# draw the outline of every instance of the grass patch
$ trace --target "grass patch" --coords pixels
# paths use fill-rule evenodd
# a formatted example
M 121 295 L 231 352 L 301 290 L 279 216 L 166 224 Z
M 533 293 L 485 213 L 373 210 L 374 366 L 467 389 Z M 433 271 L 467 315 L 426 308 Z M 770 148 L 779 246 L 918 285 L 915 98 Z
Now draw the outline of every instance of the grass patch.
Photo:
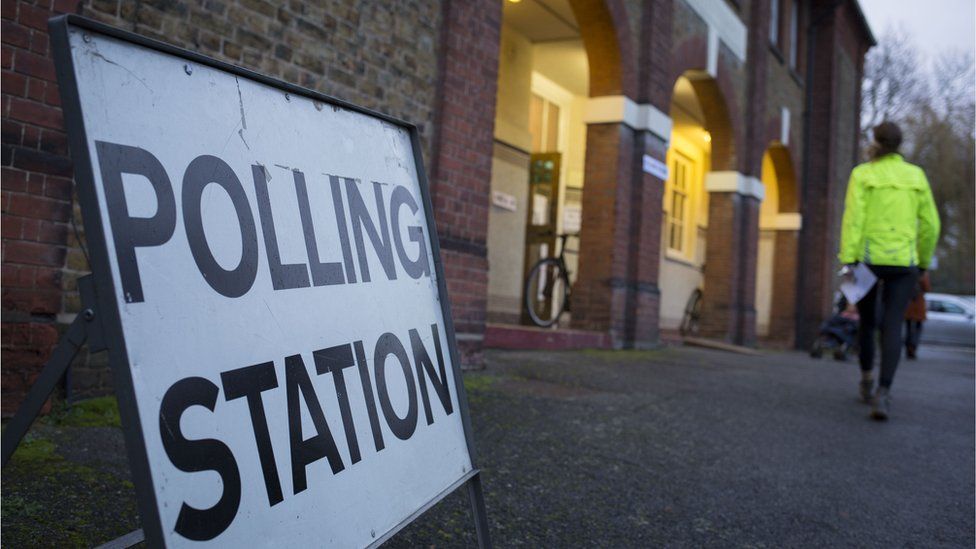
M 117 401 L 114 396 L 106 396 L 79 401 L 53 413 L 49 417 L 51 422 L 58 426 L 75 427 L 121 427 L 121 423 Z

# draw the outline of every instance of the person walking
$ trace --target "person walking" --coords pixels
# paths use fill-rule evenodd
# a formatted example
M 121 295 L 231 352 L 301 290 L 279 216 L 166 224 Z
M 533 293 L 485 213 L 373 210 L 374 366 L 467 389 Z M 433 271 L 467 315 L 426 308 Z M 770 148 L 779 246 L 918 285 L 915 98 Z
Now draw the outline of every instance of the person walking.
M 862 399 L 872 405 L 870 416 L 878 421 L 889 418 L 891 404 L 890 390 L 901 353 L 901 325 L 906 307 L 914 292 L 919 272 L 928 269 L 940 231 L 940 221 L 929 184 L 922 169 L 905 161 L 898 151 L 902 141 L 902 131 L 893 122 L 883 122 L 873 129 L 873 141 L 870 151 L 871 160 L 854 167 L 848 185 L 842 222 L 839 261 L 851 267 L 862 262 L 878 277 L 877 283 L 857 305 L 860 317 L 859 331 L 861 379 L 859 387 Z M 880 381 L 875 391 L 873 373 L 875 332 L 880 326 L 881 333 Z
M 905 343 L 906 358 L 914 360 L 917 356 L 917 350 L 919 343 L 923 324 L 926 319 L 926 310 L 925 293 L 931 290 L 931 286 L 928 273 L 924 271 L 919 278 L 915 289 L 915 293 L 905 312 Z

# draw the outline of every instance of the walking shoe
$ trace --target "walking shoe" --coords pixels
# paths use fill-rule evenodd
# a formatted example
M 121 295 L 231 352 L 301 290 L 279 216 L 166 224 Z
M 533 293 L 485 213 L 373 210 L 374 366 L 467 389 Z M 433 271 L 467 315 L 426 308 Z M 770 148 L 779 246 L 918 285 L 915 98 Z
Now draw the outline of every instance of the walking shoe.
M 869 404 L 872 402 L 872 395 L 874 387 L 874 379 L 868 379 L 866 380 L 862 379 L 859 384 L 859 392 L 861 398 L 864 403 Z
M 907 346 L 906 349 L 906 357 L 913 360 L 917 358 L 916 349 L 916 347 L 912 346 Z
M 872 408 L 870 413 L 870 417 L 876 420 L 882 421 L 888 419 L 890 411 L 890 399 L 889 390 L 883 387 L 879 387 L 872 401 Z

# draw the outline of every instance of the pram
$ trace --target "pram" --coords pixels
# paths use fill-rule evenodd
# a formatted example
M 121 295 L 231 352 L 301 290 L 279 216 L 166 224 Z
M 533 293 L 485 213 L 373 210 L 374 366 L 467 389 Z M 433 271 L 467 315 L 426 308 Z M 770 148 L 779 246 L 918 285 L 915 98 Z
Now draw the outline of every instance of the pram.
M 821 325 L 819 334 L 810 351 L 810 357 L 821 359 L 825 350 L 833 351 L 834 360 L 845 361 L 848 355 L 857 351 L 858 347 L 857 335 L 858 335 L 859 316 L 856 309 L 853 305 L 848 305 L 846 299 L 841 296 L 838 306 L 838 312 L 828 319 Z

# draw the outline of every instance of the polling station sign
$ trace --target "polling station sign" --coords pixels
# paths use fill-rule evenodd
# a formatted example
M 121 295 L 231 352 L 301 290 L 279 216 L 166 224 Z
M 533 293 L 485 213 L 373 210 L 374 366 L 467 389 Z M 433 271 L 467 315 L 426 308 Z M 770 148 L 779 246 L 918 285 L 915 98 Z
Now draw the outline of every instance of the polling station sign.
M 97 293 L 97 311 L 106 333 L 146 535 L 151 543 L 179 546 L 210 542 L 226 546 L 366 546 L 379 543 L 457 486 L 477 487 L 465 400 L 416 129 L 401 122 L 204 57 L 73 16 L 51 20 L 52 38 Z

